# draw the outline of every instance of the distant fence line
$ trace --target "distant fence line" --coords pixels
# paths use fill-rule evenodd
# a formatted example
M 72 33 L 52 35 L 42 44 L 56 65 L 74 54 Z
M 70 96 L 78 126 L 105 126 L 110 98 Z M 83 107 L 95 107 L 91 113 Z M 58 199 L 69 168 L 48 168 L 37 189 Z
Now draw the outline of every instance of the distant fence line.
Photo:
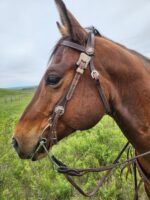
M 21 98 L 23 97 L 8 97 L 4 98 L 1 100 L 0 101 L 2 103 L 10 103 L 16 101 L 21 101 Z
M 27 97 L 27 95 L 22 95 L 20 96 L 8 96 L 10 97 L 6 96 L 8 97 L 2 97 L 4 98 L 0 99 L 0 103 L 12 103 L 16 101 L 21 101 L 22 99 Z

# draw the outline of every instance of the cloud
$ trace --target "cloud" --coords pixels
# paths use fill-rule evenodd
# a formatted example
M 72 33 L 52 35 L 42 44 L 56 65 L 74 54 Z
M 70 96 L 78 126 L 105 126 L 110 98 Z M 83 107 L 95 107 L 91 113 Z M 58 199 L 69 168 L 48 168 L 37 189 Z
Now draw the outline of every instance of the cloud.
M 44 72 L 51 50 L 59 38 L 59 33 L 54 22 L 58 21 L 58 13 L 53 1 L 45 0 L 46 1 L 36 0 L 28 0 L 24 1 L 14 0 L 0 0 L 0 22 L 1 26 L 0 37 L 0 87 L 8 87 L 24 85 L 37 85 Z M 91 1 L 83 0 L 76 0 L 75 4 L 73 0 L 65 0 L 68 7 L 74 14 L 83 26 L 95 25 L 104 35 L 110 38 L 142 53 L 147 56 L 150 56 L 150 23 L 149 19 L 150 7 L 150 0 L 131 0 L 133 1 L 107 0 L 103 1 L 97 0 Z

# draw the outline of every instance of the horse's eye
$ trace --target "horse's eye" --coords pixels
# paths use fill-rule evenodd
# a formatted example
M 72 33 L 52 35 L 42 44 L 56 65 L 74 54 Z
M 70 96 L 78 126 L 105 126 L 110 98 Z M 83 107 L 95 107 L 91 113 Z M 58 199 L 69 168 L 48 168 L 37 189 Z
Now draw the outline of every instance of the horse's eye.
M 51 74 L 53 75 L 49 75 L 46 81 L 47 86 L 48 85 L 53 85 L 51 86 L 58 84 L 58 83 L 60 80 L 62 78 L 57 75 Z

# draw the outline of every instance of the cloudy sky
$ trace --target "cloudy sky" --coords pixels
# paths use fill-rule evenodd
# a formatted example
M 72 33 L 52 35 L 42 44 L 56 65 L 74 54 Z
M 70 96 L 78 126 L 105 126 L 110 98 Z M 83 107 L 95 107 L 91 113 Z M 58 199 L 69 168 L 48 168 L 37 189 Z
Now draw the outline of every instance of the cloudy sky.
M 12 0 L 0 0 L 0 88 L 36 85 L 38 84 L 46 68 L 47 61 L 53 47 L 60 36 L 57 30 L 55 22 L 59 20 L 58 14 L 53 0 Z M 146 56 L 150 57 L 150 0 L 87 0 L 64 0 L 68 7 L 84 27 L 92 25 L 97 27 L 101 32 L 104 35 L 115 41 L 119 42 L 138 51 Z

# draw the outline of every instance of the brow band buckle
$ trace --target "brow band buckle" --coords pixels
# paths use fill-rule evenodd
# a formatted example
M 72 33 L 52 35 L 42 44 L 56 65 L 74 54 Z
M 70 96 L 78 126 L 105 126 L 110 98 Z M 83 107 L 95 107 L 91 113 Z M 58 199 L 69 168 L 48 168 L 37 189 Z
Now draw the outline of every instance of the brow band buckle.
M 90 57 L 92 56 L 90 56 L 85 53 L 81 53 L 79 59 L 76 64 L 77 64 L 79 67 L 81 63 L 84 63 L 84 67 L 81 68 L 86 69 L 88 65 L 92 58 Z
M 89 56 L 93 56 L 94 54 L 94 48 L 90 47 L 89 46 L 86 50 L 86 52 Z

